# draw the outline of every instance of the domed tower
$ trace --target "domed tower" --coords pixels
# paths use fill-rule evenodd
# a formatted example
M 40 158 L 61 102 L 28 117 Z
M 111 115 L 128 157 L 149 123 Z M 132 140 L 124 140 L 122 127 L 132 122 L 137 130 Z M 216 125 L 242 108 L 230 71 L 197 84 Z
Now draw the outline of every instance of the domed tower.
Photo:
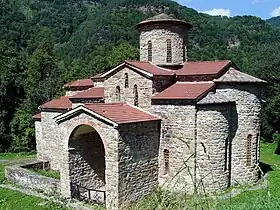
M 192 25 L 186 21 L 175 19 L 165 14 L 160 14 L 143 21 L 138 24 L 137 27 L 140 32 L 140 61 L 149 61 L 157 65 L 162 66 L 172 66 L 176 65 L 181 64 L 187 60 L 187 52 L 188 32 L 192 27 Z

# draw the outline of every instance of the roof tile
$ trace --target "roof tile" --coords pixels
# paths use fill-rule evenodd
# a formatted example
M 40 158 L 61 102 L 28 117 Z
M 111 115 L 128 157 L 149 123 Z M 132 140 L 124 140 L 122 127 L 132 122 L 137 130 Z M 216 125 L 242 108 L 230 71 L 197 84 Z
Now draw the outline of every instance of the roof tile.
M 146 112 L 142 111 L 139 109 L 131 106 L 125 103 L 108 103 L 102 104 L 97 103 L 95 104 L 85 104 L 85 107 L 102 116 L 118 124 L 122 124 L 138 122 L 151 121 L 159 120 L 160 119 Z
M 231 64 L 231 61 L 229 60 L 225 60 L 223 61 L 208 61 L 192 62 L 190 61 L 185 63 L 183 67 L 183 68 L 180 69 L 175 71 L 176 75 L 179 76 L 194 76 L 201 75 L 199 76 L 206 75 L 219 75 L 225 68 L 229 68 Z
M 150 62 L 146 61 L 124 61 L 128 64 L 142 70 L 147 72 L 155 76 L 171 76 L 176 74 L 171 70 L 159 67 L 155 65 Z
M 43 105 L 40 106 L 40 109 L 70 109 L 72 107 L 72 103 L 67 96 L 63 96 L 61 97 L 53 100 L 43 104 Z
M 157 100 L 194 100 L 198 99 L 203 95 L 209 92 L 215 85 L 213 82 L 178 82 L 161 92 L 153 96 L 152 99 Z
M 104 87 L 94 87 L 96 88 L 91 88 L 87 90 L 80 92 L 74 95 L 69 97 L 70 101 L 72 99 L 95 99 L 104 98 Z

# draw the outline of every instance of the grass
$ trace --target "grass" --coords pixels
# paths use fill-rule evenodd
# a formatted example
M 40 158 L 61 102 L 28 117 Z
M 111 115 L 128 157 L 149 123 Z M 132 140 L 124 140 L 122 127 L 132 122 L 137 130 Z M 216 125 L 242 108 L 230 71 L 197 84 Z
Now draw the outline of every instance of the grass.
M 32 196 L 29 196 L 22 193 L 2 188 L 0 188 L 0 209 L 3 210 L 68 210 L 64 206 L 58 205 L 50 201 L 47 201 L 43 199 Z M 24 153 L 15 154 L 11 153 L 6 153 L 8 154 L 0 154 L 0 160 L 7 160 L 7 162 L 4 162 L 0 163 L 0 184 L 4 182 L 5 180 L 4 170 L 5 166 L 27 162 L 34 159 L 35 155 L 34 154 Z
M 30 196 L 14 191 L 6 189 L 0 188 L 0 209 L 3 210 L 66 210 L 67 208 L 57 205 L 53 203 L 36 197 Z
M 56 179 L 60 179 L 60 175 L 59 171 L 51 170 L 35 169 L 27 169 L 29 170 L 39 174 L 43 176 L 44 176 Z

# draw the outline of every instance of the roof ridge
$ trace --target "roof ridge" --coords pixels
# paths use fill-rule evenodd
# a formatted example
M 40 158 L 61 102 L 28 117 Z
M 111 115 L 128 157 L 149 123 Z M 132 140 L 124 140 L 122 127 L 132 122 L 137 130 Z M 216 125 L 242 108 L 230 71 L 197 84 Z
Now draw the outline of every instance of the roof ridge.
M 198 84 L 213 83 L 215 82 L 211 81 L 192 81 L 194 82 L 187 81 L 189 82 L 183 81 L 178 81 L 174 84 L 180 84 L 178 83 L 183 84 L 196 84 L 194 83 Z
M 192 63 L 199 63 L 199 62 L 203 63 L 207 63 L 210 62 L 208 63 L 213 62 L 227 62 L 225 61 L 229 62 L 233 62 L 230 60 L 226 60 L 228 59 L 224 60 L 217 60 L 209 61 L 211 60 L 207 61 L 188 61 L 183 64 Z

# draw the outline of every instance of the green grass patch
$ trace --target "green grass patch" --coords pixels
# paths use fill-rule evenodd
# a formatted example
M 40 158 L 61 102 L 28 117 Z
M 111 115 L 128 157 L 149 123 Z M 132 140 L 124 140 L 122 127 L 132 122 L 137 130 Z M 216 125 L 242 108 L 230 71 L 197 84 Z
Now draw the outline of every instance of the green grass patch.
M 56 204 L 52 202 L 41 199 L 36 197 L 30 196 L 14 191 L 6 189 L 0 188 L 0 209 L 3 210 L 66 210 L 68 209 L 64 207 Z
M 59 171 L 51 170 L 35 169 L 27 169 L 29 170 L 39 174 L 43 176 L 44 176 L 56 179 L 60 179 L 60 175 Z

